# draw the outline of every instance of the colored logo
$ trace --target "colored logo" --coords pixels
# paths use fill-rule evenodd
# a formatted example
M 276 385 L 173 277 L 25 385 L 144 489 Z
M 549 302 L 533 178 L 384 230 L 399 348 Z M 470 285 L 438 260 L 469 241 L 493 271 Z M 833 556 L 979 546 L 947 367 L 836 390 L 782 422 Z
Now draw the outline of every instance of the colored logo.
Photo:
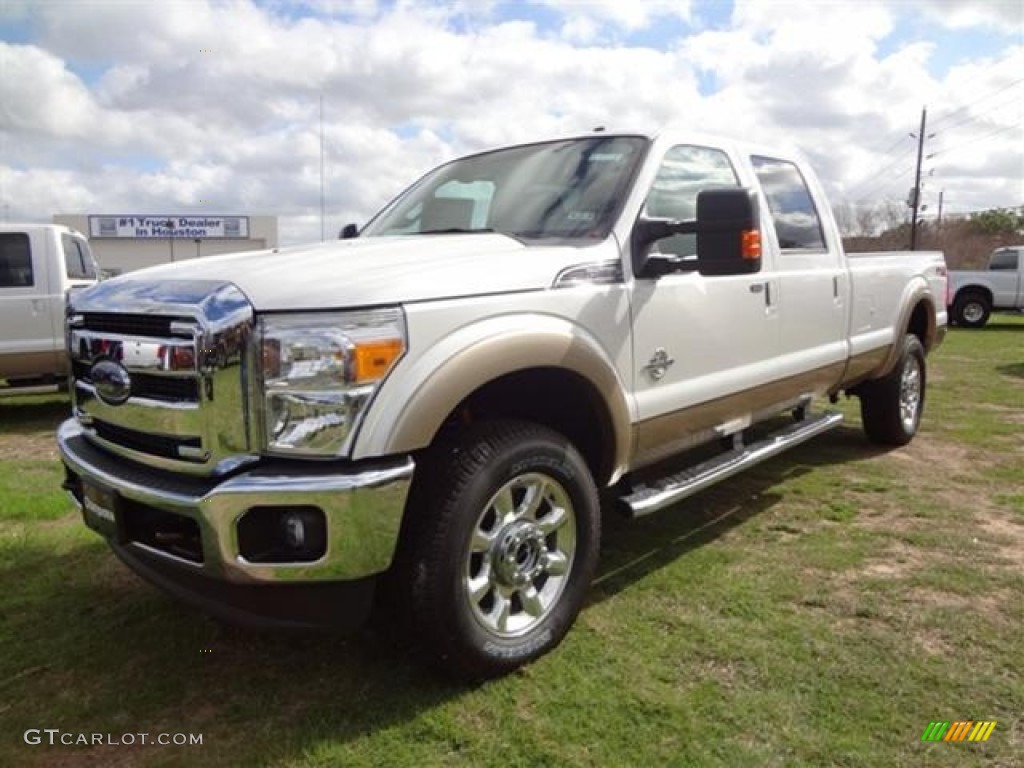
M 961 742 L 965 741 L 980 742 L 988 740 L 996 725 L 996 721 L 932 721 L 928 726 L 921 737 L 921 741 L 932 742 L 944 741 L 951 742 Z

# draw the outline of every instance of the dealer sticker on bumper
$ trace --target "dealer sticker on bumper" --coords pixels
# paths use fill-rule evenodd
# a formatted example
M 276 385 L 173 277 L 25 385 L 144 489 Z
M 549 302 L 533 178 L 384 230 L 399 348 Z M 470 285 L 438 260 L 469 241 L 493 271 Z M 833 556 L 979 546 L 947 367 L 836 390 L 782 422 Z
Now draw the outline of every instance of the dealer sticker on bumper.
M 105 537 L 117 539 L 120 535 L 120 522 L 118 514 L 116 493 L 111 490 L 83 481 L 83 516 L 87 525 Z

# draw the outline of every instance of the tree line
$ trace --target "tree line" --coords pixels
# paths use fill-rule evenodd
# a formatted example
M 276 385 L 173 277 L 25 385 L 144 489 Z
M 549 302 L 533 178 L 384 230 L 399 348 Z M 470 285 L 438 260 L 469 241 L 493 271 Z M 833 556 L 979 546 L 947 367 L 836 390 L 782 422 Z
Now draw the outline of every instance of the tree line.
M 940 222 L 934 219 L 918 222 L 918 250 L 943 250 L 949 267 L 955 269 L 979 269 L 985 267 L 991 251 L 999 247 L 1024 243 L 1024 208 L 998 208 L 962 215 L 947 216 Z M 835 213 L 847 252 L 860 252 L 909 249 L 911 230 L 908 208 L 904 202 L 888 201 L 873 206 L 855 207 L 846 203 L 836 206 Z

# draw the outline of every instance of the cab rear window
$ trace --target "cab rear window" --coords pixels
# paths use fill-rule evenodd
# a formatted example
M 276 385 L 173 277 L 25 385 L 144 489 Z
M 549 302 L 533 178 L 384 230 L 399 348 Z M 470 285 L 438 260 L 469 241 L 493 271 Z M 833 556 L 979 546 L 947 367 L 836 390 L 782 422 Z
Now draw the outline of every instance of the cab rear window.
M 96 275 L 93 260 L 87 246 L 78 239 L 65 234 L 62 238 L 66 270 L 66 274 L 69 279 L 95 279 Z

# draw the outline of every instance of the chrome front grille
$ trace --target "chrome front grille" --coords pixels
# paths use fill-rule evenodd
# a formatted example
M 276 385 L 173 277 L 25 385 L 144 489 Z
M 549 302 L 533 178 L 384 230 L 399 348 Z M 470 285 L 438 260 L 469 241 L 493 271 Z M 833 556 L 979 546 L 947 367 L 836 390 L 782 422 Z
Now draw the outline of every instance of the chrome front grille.
M 131 376 L 131 393 L 135 396 L 172 402 L 199 402 L 199 397 L 198 379 L 194 378 L 174 378 L 150 374 L 136 370 Z M 91 364 L 84 362 L 80 359 L 76 359 L 72 365 L 72 371 L 76 380 L 92 384 L 90 374 Z
M 107 423 L 95 418 L 91 424 L 96 436 L 107 442 L 154 456 L 160 456 L 171 459 L 181 459 L 200 462 L 205 458 L 200 437 L 177 437 L 139 431 Z
M 188 317 L 164 317 L 142 314 L 88 313 L 83 313 L 82 320 L 85 326 L 93 331 L 117 334 L 142 336 L 161 338 L 171 336 L 171 324 L 176 321 L 189 321 Z
M 146 464 L 198 474 L 217 474 L 255 458 L 254 442 L 250 440 L 246 390 L 250 376 L 253 311 L 245 297 L 232 284 L 191 281 L 154 284 L 125 278 L 106 282 L 71 297 L 68 313 L 68 349 L 72 362 L 74 411 L 89 438 L 107 449 Z

